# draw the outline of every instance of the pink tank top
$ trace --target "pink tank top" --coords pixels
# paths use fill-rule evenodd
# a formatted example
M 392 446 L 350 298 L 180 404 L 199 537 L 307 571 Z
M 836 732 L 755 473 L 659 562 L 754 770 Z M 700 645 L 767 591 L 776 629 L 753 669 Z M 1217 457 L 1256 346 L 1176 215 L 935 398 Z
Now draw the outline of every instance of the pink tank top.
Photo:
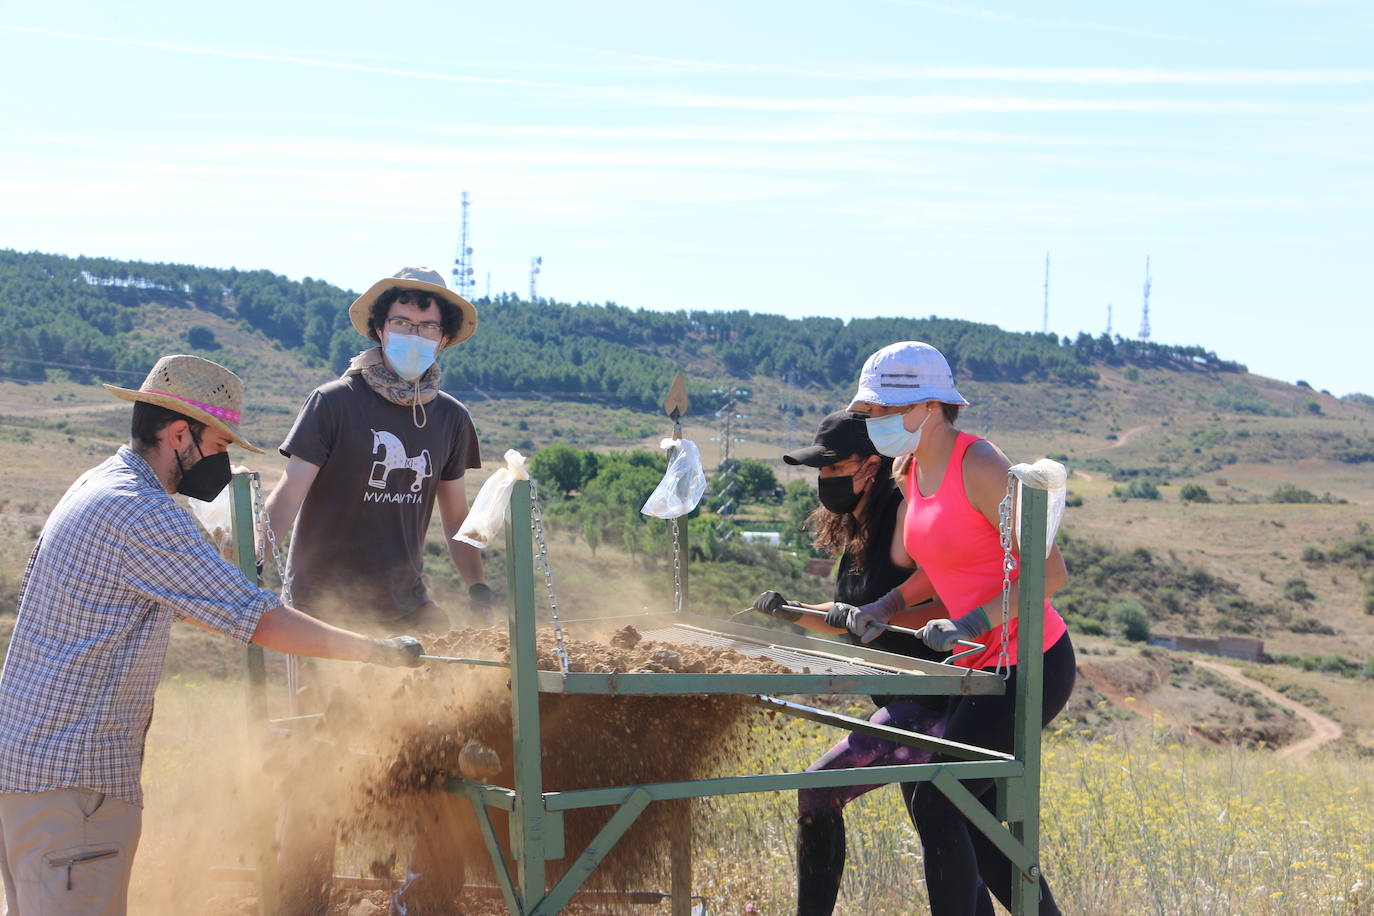
M 908 553 L 928 575 L 936 593 L 956 620 L 980 605 L 994 604 L 985 609 L 993 628 L 977 640 L 986 650 L 955 661 L 956 665 L 973 668 L 996 667 L 1002 644 L 1000 603 L 1003 553 L 997 529 L 969 502 L 964 484 L 963 463 L 969 447 L 980 438 L 959 431 L 941 484 L 930 497 L 923 496 L 918 489 L 915 460 L 909 466 L 907 486 L 908 507 L 903 530 L 903 541 Z M 1051 648 L 1066 631 L 1066 624 L 1047 599 L 1044 608 L 1044 648 Z M 1007 650 L 1010 664 L 1017 664 L 1017 618 L 1009 621 Z M 1019 575 L 1019 567 L 1012 575 L 1013 582 Z

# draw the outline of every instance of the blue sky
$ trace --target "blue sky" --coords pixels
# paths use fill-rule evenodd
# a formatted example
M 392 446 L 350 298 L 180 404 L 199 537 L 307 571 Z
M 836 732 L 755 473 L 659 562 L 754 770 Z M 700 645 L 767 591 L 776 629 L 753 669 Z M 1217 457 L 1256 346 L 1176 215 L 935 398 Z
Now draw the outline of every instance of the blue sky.
M 360 289 L 403 263 L 453 264 L 460 192 L 470 191 L 476 291 L 527 291 L 529 258 L 542 255 L 541 296 L 658 308 L 746 309 L 790 315 L 945 315 L 1038 331 L 1045 251 L 1051 251 L 1050 328 L 1060 334 L 1104 331 L 1111 302 L 1116 333 L 1138 332 L 1145 256 L 1152 258 L 1152 337 L 1168 343 L 1202 344 L 1263 374 L 1343 393 L 1374 390 L 1370 256 L 1374 221 L 1374 5 L 1355 2 L 1084 4 L 853 0 L 849 2 L 545 3 L 54 3 L 0 7 L 0 211 L 0 247 L 274 270 Z

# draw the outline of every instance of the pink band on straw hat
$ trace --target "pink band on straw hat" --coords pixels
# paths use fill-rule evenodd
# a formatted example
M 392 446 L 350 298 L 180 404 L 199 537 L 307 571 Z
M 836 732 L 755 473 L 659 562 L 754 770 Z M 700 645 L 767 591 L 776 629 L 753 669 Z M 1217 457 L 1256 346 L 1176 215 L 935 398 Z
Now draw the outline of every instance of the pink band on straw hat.
M 141 389 L 147 393 L 156 394 L 174 399 L 198 408 L 215 417 L 236 425 L 240 423 L 240 412 L 230 409 L 207 404 L 164 392 L 157 391 L 150 389 Z

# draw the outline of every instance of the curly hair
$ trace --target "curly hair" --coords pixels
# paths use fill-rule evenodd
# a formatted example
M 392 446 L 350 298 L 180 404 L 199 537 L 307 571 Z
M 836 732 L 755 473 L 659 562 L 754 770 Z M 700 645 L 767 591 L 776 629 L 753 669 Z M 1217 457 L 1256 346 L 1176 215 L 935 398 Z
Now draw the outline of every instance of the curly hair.
M 392 306 L 404 295 L 409 296 L 421 312 L 428 311 L 432 304 L 438 306 L 443 336 L 448 339 L 452 339 L 462 327 L 463 316 L 459 309 L 450 303 L 423 291 L 401 287 L 393 287 L 381 293 L 371 307 L 368 320 L 369 336 L 380 342 L 380 332 L 388 317 Z
M 848 553 L 851 558 L 851 570 L 856 573 L 862 571 L 868 546 L 877 520 L 880 500 L 875 497 L 865 500 L 858 517 L 849 513 L 839 514 L 820 506 L 809 515 L 804 525 L 813 532 L 813 543 L 816 549 L 823 551 L 835 558 Z M 868 486 L 880 485 L 891 477 L 893 459 L 881 455 L 881 463 Z M 876 491 L 870 488 L 870 494 L 876 496 Z

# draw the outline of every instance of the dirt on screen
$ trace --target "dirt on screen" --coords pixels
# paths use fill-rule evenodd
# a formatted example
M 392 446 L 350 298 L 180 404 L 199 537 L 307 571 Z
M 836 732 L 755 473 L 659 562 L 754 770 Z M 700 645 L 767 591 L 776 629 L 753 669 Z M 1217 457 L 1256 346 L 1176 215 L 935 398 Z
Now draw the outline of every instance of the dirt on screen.
M 498 883 L 477 821 L 467 800 L 441 790 L 449 776 L 463 776 L 500 786 L 513 787 L 511 708 L 507 669 L 438 662 L 410 671 L 332 665 L 314 679 L 330 684 L 316 693 L 324 716 L 295 731 L 268 762 L 272 798 L 288 800 L 287 838 L 278 822 L 272 848 L 285 860 L 279 886 L 286 899 L 320 899 L 331 873 L 345 870 L 384 880 L 413 881 L 415 898 L 427 902 L 410 912 L 505 912 L 489 890 Z M 747 696 L 628 696 L 540 694 L 543 790 L 559 791 L 687 780 L 738 772 L 748 755 L 746 719 L 763 714 Z M 790 669 L 725 648 L 659 643 L 627 626 L 596 640 L 565 640 L 570 672 L 788 673 Z M 607 890 L 641 889 L 665 881 L 671 837 L 687 828 L 681 803 L 651 803 L 583 887 Z M 428 654 L 509 661 L 506 629 L 460 629 L 426 643 Z M 565 812 L 565 857 L 547 862 L 550 883 L 557 880 L 617 810 L 611 806 Z M 331 913 L 385 912 L 386 892 L 333 889 Z M 357 850 L 357 865 L 312 861 L 308 850 L 325 848 L 336 831 L 340 850 Z M 560 670 L 553 633 L 541 631 L 538 638 L 539 667 Z M 489 807 L 495 835 L 506 848 L 509 831 L 506 813 Z M 243 895 L 220 912 L 245 913 Z

